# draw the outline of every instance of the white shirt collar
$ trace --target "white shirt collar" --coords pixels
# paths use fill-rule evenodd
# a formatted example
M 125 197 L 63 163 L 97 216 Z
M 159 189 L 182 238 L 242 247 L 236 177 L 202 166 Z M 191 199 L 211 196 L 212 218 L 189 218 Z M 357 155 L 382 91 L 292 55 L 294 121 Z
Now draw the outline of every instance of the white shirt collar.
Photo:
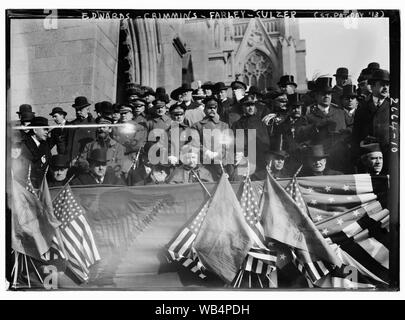
M 325 113 L 326 114 L 330 113 L 329 112 L 330 106 L 326 107 L 322 106 L 318 104 L 318 109 Z
M 373 101 L 375 106 L 380 106 L 383 102 L 385 98 L 381 99 L 380 99 L 377 97 L 373 96 Z
M 38 148 L 40 144 L 40 142 L 35 135 L 33 135 L 31 136 L 35 143 Z

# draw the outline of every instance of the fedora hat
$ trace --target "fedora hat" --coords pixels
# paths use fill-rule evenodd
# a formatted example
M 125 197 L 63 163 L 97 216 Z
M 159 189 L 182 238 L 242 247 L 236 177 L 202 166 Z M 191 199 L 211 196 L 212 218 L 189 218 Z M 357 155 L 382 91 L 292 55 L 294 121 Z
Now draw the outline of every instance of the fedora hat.
M 23 104 L 19 106 L 19 111 L 15 112 L 18 114 L 20 114 L 24 112 L 32 112 L 32 106 L 28 104 Z
M 73 105 L 71 106 L 77 110 L 83 109 L 84 108 L 88 106 L 90 106 L 90 104 L 87 99 L 87 98 L 83 96 L 78 96 L 80 97 L 76 97 Z
M 322 144 L 319 144 L 315 145 L 309 146 L 306 152 L 306 156 L 309 158 L 325 158 L 329 156 L 330 155 L 326 153 L 325 154 L 324 149 Z
M 290 155 L 284 150 L 283 145 L 284 147 L 284 142 L 283 135 L 281 134 L 277 136 L 271 138 L 270 143 L 270 147 L 268 151 L 268 154 L 272 154 L 280 156 L 284 158 L 286 158 Z
M 181 92 L 182 87 L 179 87 L 175 89 L 170 93 L 170 98 L 173 100 L 177 101 L 179 96 L 182 94 L 182 90 Z
M 241 100 L 240 103 L 243 105 L 254 105 L 256 102 L 254 96 L 251 94 L 247 94 L 249 95 L 245 95 Z
M 358 96 L 356 86 L 354 85 L 344 85 L 343 88 L 342 97 L 356 97 Z
M 180 88 L 180 93 L 183 93 L 191 91 L 191 93 L 194 89 L 191 86 L 191 85 L 187 83 L 183 83 L 181 87 Z
M 43 117 L 37 116 L 39 117 L 34 117 L 31 122 L 29 126 L 34 127 L 48 126 L 48 119 Z
M 53 155 L 50 160 L 50 167 L 53 168 L 69 168 L 69 160 L 68 156 L 61 154 L 55 154 L 57 155 Z
M 225 82 L 218 82 L 216 83 L 215 83 L 213 91 L 216 93 L 218 93 L 222 90 L 228 90 L 229 86 L 227 86 L 223 83 Z
M 244 83 L 240 81 L 236 81 L 238 80 L 231 82 L 231 86 L 232 90 L 241 89 L 247 90 L 245 89 L 247 89 L 247 85 Z
M 328 77 L 320 77 L 315 80 L 315 84 L 313 89 L 312 91 L 322 92 L 326 92 L 330 93 L 333 92 L 332 82 L 332 78 Z
M 27 122 L 31 122 L 34 118 L 35 117 L 35 113 L 30 111 L 25 111 L 27 112 L 22 112 L 20 115 L 20 119 L 21 123 Z
M 283 75 L 282 77 L 281 75 L 279 82 L 277 83 L 279 86 L 280 87 L 284 87 L 288 85 L 295 85 L 293 86 L 297 87 L 297 85 L 294 80 L 294 76 L 292 75 Z
M 333 76 L 337 77 L 348 78 L 349 74 L 349 72 L 347 68 L 345 67 L 339 67 L 336 71 L 336 72 Z
M 53 116 L 56 113 L 66 116 L 67 115 L 67 111 L 66 113 L 61 107 L 54 107 L 49 115 Z
M 107 163 L 107 154 L 106 149 L 93 149 L 90 153 L 87 159 L 89 161 L 101 163 Z
M 376 69 L 372 74 L 370 81 L 384 81 L 389 82 L 390 80 L 390 75 L 388 71 L 383 69 Z

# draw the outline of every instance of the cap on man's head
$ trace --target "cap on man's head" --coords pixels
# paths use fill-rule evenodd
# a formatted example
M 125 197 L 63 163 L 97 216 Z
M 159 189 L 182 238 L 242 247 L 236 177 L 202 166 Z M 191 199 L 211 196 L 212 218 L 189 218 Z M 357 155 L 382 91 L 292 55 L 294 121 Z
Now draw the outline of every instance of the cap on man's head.
M 232 90 L 241 89 L 247 90 L 245 89 L 247 89 L 247 85 L 244 83 L 240 81 L 236 81 L 238 80 L 231 82 L 231 86 Z
M 68 168 L 70 167 L 69 162 L 69 160 L 68 156 L 61 154 L 55 154 L 57 155 L 53 155 L 50 160 L 50 167 L 53 168 Z
M 66 113 L 61 107 L 54 107 L 49 115 L 53 116 L 53 115 L 57 113 L 65 116 L 67 115 L 67 111 Z
M 153 108 L 161 108 L 166 107 L 166 99 L 163 97 L 159 97 L 161 98 L 156 99 L 152 102 Z
M 121 105 L 120 110 L 119 109 L 120 114 L 124 114 L 129 112 L 133 112 L 133 110 L 130 106 L 126 105 Z
M 105 115 L 101 115 L 103 116 L 99 116 L 96 120 L 96 123 L 99 124 L 111 124 L 113 123 L 113 119 Z
M 83 96 L 78 96 L 80 97 L 76 97 L 73 105 L 71 106 L 77 110 L 80 110 L 88 106 L 90 106 L 90 104 L 87 99 L 87 98 Z
M 169 113 L 173 114 L 182 112 L 184 114 L 186 110 L 186 107 L 182 104 L 175 104 L 171 105 L 169 109 Z
M 242 101 L 239 101 L 243 104 L 241 105 L 254 105 L 256 102 L 253 94 L 249 94 L 245 96 L 240 100 Z
M 23 104 L 19 106 L 19 111 L 18 111 L 15 113 L 20 114 L 24 112 L 32 112 L 32 106 L 28 104 Z
M 89 162 L 93 162 L 97 163 L 106 164 L 107 162 L 107 153 L 106 149 L 93 149 L 90 153 L 87 159 Z
M 216 108 L 218 105 L 218 101 L 215 97 L 211 96 L 203 100 L 204 105 L 207 107 L 215 106 Z
M 142 98 L 136 98 L 131 100 L 131 104 L 133 107 L 142 106 L 146 106 L 146 101 Z

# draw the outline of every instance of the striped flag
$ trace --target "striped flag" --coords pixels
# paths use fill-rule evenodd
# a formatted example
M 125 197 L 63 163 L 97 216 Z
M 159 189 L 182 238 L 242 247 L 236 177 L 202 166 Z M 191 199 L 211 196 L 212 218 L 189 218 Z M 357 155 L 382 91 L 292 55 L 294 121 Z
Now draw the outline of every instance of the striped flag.
M 60 229 L 61 231 L 61 236 L 67 257 L 67 267 L 82 281 L 88 281 L 89 277 L 89 267 L 99 260 L 100 258 L 93 236 L 92 232 L 84 216 L 84 209 L 79 205 L 74 197 L 69 185 L 66 185 L 57 197 L 53 200 L 54 212 L 55 216 L 61 223 Z
M 201 225 L 206 215 L 211 199 L 209 199 L 205 204 L 201 210 L 194 216 L 189 224 L 181 231 L 179 235 L 174 238 L 169 244 L 168 248 L 169 256 L 171 261 L 176 261 L 188 269 L 192 272 L 197 274 L 202 279 L 207 278 L 204 272 L 205 268 L 199 259 L 193 247 L 194 241 L 201 227 Z
M 260 222 L 260 216 L 259 205 L 252 187 L 251 181 L 249 176 L 247 176 L 243 185 L 243 189 L 240 202 L 244 217 L 251 230 L 253 241 L 253 245 L 246 257 L 239 273 L 235 280 L 234 286 L 241 282 L 243 278 L 244 271 L 250 273 L 254 273 L 258 275 L 264 275 L 269 279 L 271 271 L 272 272 L 276 270 L 277 254 L 271 251 L 266 247 L 263 228 Z
M 286 187 L 285 189 L 290 196 L 295 201 L 299 208 L 303 213 L 311 218 L 309 212 L 308 208 L 303 198 L 297 179 L 296 175 L 294 175 L 290 182 Z

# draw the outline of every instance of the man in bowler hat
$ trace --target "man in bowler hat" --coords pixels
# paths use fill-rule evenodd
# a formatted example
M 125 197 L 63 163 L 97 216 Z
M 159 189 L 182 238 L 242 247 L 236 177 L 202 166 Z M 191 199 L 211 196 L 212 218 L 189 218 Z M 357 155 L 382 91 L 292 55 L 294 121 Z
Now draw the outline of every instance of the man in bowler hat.
M 69 172 L 69 168 L 70 166 L 68 157 L 65 155 L 58 154 L 52 156 L 50 160 L 50 167 L 48 171 L 47 177 L 48 185 L 49 187 L 64 186 L 68 182 L 72 175 L 72 172 Z
M 69 133 L 72 132 L 63 127 L 67 124 L 66 117 L 67 113 L 60 107 L 56 107 L 52 109 L 50 115 L 53 119 L 56 125 L 60 127 L 52 129 L 49 133 L 49 143 L 52 149 L 55 145 L 58 154 L 68 154 L 68 145 Z
M 282 92 L 288 95 L 292 94 L 296 92 L 297 85 L 294 80 L 294 76 L 292 75 L 285 75 L 281 76 L 279 81 L 277 84 Z
M 333 170 L 328 167 L 328 162 L 329 154 L 325 153 L 324 150 L 323 145 L 319 144 L 317 145 L 312 145 L 305 151 L 304 156 L 304 166 L 299 175 L 302 176 L 311 176 L 334 175 L 339 175 L 343 173 Z
M 343 87 L 347 84 L 352 84 L 350 83 L 349 82 L 349 72 L 347 68 L 343 67 L 339 67 L 336 71 L 336 73 L 332 76 L 334 76 L 336 80 L 336 84 L 333 88 L 332 97 L 332 103 L 337 104 L 335 105 L 341 106 L 341 96 L 343 92 Z

